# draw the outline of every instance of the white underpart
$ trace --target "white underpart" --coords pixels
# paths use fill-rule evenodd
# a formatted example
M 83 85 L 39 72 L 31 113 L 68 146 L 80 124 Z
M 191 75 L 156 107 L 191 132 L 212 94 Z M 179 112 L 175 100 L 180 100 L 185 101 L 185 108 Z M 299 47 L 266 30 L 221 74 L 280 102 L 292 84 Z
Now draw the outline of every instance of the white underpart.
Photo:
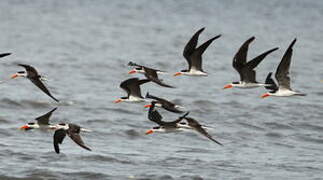
M 260 83 L 247 83 L 243 81 L 240 81 L 240 84 L 232 84 L 234 83 L 230 84 L 234 87 L 239 88 L 249 89 L 247 88 L 255 88 L 259 87 L 266 86 L 266 84 Z
M 193 68 L 191 68 L 190 71 L 186 72 L 180 72 L 184 75 L 191 76 L 207 76 L 207 73 L 203 72 L 199 70 L 197 70 Z
M 270 94 L 272 96 L 281 96 L 279 97 L 284 96 L 290 96 L 297 95 L 298 93 L 294 91 L 287 89 L 283 88 L 279 88 L 278 91 L 274 92 L 276 93 L 269 93 L 271 92 L 267 93 Z
M 148 101 L 142 98 L 138 97 L 137 97 L 130 95 L 128 99 L 123 99 L 124 102 L 143 102 Z

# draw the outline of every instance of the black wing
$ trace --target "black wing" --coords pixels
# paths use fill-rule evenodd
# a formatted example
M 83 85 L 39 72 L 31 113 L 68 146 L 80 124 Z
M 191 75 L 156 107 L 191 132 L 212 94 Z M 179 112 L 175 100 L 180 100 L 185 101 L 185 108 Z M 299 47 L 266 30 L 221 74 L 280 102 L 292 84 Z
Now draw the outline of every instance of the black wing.
M 2 53 L 1 55 L 0 53 L 0 58 L 11 55 L 11 53 Z
M 57 129 L 59 130 L 56 130 L 53 137 L 53 142 L 55 151 L 58 155 L 60 153 L 59 144 L 63 144 L 62 143 L 66 135 L 66 130 L 62 129 Z
M 253 36 L 243 43 L 241 47 L 240 47 L 238 51 L 235 55 L 233 59 L 233 63 L 232 64 L 233 66 L 237 71 L 240 75 L 240 80 L 243 81 L 244 81 L 243 77 L 243 73 L 242 70 L 245 65 L 247 61 L 247 56 L 249 45 L 255 38 L 254 36 Z
M 202 66 L 202 55 L 211 43 L 216 39 L 222 36 L 220 35 L 219 35 L 215 37 L 210 39 L 201 45 L 196 49 L 195 50 L 191 56 L 190 57 L 191 64 L 190 68 L 192 68 L 198 70 L 203 71 Z
M 265 88 L 274 92 L 276 92 L 278 89 L 278 87 L 274 80 L 271 78 L 272 72 L 270 72 L 267 76 L 265 83 L 265 85 L 266 83 Z
M 261 54 L 250 61 L 243 67 L 242 72 L 243 78 L 245 82 L 256 82 L 256 73 L 253 69 L 257 67 L 260 62 L 262 62 L 262 61 L 266 56 L 272 52 L 277 50 L 279 48 L 274 48 L 272 49 L 267 51 Z
M 150 81 L 151 80 L 146 79 L 142 80 L 140 80 L 137 78 L 132 78 L 128 79 L 124 81 L 120 84 L 120 88 L 124 89 L 127 93 L 127 97 L 129 97 L 131 95 L 133 96 L 142 98 L 141 92 L 140 85 Z
M 204 31 L 205 28 L 204 27 L 200 29 L 191 37 L 191 38 L 186 45 L 183 52 L 183 55 L 187 61 L 189 66 L 189 69 L 191 69 L 191 64 L 192 66 L 191 60 L 191 56 L 194 52 L 196 48 L 198 41 L 199 36 L 202 31 Z
M 67 131 L 70 138 L 77 144 L 83 148 L 87 150 L 91 151 L 91 149 L 85 145 L 79 134 L 80 132 L 80 128 L 81 130 L 80 126 L 73 124 L 69 124 L 69 129 Z
M 171 112 L 178 113 L 183 113 L 183 111 L 181 111 L 174 107 L 177 106 L 173 103 L 165 99 L 150 95 L 148 92 L 146 95 L 146 98 L 150 98 L 155 100 L 159 102 L 160 104 L 161 102 L 162 107 L 167 110 Z
M 49 91 L 46 87 L 41 81 L 39 78 L 39 77 L 35 78 L 29 78 L 34 85 L 35 85 L 40 89 L 46 94 L 57 102 L 59 102 L 59 100 L 54 97 Z
M 277 81 L 278 81 L 279 87 L 286 89 L 291 89 L 290 86 L 289 68 L 290 68 L 291 59 L 293 52 L 293 48 L 292 50 L 294 43 L 295 45 L 296 39 L 297 38 L 295 38 L 290 45 L 283 56 L 281 61 L 276 71 L 276 72 L 275 76 Z
M 38 122 L 38 124 L 43 125 L 49 125 L 49 120 L 52 114 L 57 108 L 57 107 L 53 109 L 47 113 L 43 115 L 36 118 L 36 119 Z
M 160 114 L 155 108 L 155 105 L 156 101 L 153 101 L 151 104 L 151 105 L 148 112 L 148 119 L 158 124 L 158 125 L 162 125 L 160 126 L 164 125 L 164 122 L 162 120 L 163 117 Z
M 59 102 L 60 101 L 53 96 L 51 94 L 44 84 L 41 82 L 40 77 L 40 76 L 35 68 L 29 65 L 23 64 L 17 64 L 20 66 L 24 67 L 26 69 L 27 73 L 27 78 L 31 80 L 31 82 L 44 92 L 46 94 L 56 101 L 57 102 Z
M 151 68 L 143 67 L 144 69 L 146 78 L 157 84 L 161 86 L 170 88 L 174 88 L 173 86 L 169 85 L 166 84 L 162 82 L 163 81 L 158 78 L 157 70 L 155 70 Z
M 220 145 L 222 145 L 221 143 L 214 139 L 213 138 L 212 136 L 208 134 L 206 130 L 202 128 L 202 127 L 197 121 L 192 118 L 187 117 L 185 118 L 187 121 L 189 126 L 196 130 L 197 131 L 201 134 L 205 136 L 214 142 Z

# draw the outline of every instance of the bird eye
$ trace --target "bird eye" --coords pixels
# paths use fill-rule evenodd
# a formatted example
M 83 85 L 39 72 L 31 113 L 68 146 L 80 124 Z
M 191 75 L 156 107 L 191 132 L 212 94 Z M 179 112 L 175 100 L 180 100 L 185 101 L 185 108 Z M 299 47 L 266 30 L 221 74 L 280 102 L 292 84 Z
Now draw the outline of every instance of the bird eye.
M 59 125 L 63 126 L 67 125 L 64 123 L 59 123 Z
M 20 74 L 24 74 L 26 72 L 22 71 L 20 71 L 16 73 Z
M 142 70 L 142 68 L 140 67 L 138 67 L 134 69 L 138 70 Z
M 161 127 L 153 127 L 153 129 L 159 129 Z
M 30 122 L 32 123 L 28 123 L 28 125 L 34 125 L 36 123 Z

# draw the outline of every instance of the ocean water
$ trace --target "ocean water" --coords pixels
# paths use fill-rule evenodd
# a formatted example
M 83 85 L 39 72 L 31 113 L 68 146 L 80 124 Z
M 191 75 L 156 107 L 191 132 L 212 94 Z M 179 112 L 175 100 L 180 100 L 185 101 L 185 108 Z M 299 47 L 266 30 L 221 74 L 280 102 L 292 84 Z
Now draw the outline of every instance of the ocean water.
M 293 0 L 251 1 L 233 0 L 177 1 L 173 0 L 159 1 L 138 0 L 132 1 L 103 0 L 89 1 L 78 0 L 62 1 L 38 0 L 1 0 L 0 5 L 0 52 L 12 52 L 13 54 L 0 60 L 0 80 L 6 80 L 14 73 L 23 69 L 17 63 L 34 65 L 48 80 L 46 84 L 51 91 L 62 102 L 56 103 L 25 79 L 11 80 L 1 84 L 0 119 L 0 179 L 106 179 L 165 180 L 262 179 L 323 179 L 323 82 L 323 50 L 323 2 L 311 0 Z M 145 104 L 112 103 L 115 99 L 126 94 L 119 87 L 120 82 L 131 77 L 143 78 L 143 75 L 127 75 L 130 68 L 126 65 L 130 61 L 170 72 L 160 77 L 177 89 L 164 88 L 150 82 L 142 86 L 143 96 L 146 92 L 178 102 L 190 111 L 190 115 L 201 123 L 212 127 L 208 132 L 225 146 L 220 146 L 193 132 L 145 135 L 145 131 L 156 125 L 147 119 Z M 279 50 L 269 55 L 257 68 L 257 80 L 263 82 L 268 72 L 275 70 L 290 42 L 296 37 L 291 68 L 292 89 L 307 93 L 307 97 L 275 98 L 259 98 L 266 91 L 262 88 L 244 90 L 240 89 L 222 90 L 225 84 L 238 80 L 239 76 L 232 67 L 232 58 L 242 43 L 252 35 L 257 38 L 249 47 L 249 59 L 274 47 L 279 47 Z M 55 154 L 52 143 L 53 132 L 31 131 L 25 132 L 17 129 L 24 124 L 49 111 L 55 107 L 59 108 L 50 119 L 52 123 L 71 122 L 94 131 L 82 134 L 83 141 L 94 150 L 90 152 L 79 147 L 67 137 L 61 147 L 61 154 Z M 202 27 L 206 28 L 200 36 L 201 43 L 218 34 L 223 35 L 211 44 L 204 54 L 203 59 L 204 70 L 210 74 L 206 77 L 173 77 L 172 74 L 186 67 L 186 62 L 182 55 L 183 48 L 192 35 Z M 165 120 L 174 120 L 178 116 L 160 109 Z

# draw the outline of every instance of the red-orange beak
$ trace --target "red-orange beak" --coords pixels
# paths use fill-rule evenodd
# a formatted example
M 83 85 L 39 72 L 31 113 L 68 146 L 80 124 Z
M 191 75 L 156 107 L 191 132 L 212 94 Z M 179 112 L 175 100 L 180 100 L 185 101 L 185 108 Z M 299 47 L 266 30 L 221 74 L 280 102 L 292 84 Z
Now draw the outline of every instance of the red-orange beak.
M 226 89 L 234 87 L 231 85 L 233 84 L 227 84 L 229 85 L 225 85 L 223 89 Z
M 18 77 L 18 75 L 17 74 L 13 74 L 11 77 L 11 79 L 14 79 Z
M 173 75 L 176 76 L 182 75 L 182 73 L 181 72 L 177 72 Z
M 23 130 L 28 130 L 30 128 L 26 125 L 23 126 L 18 129 Z
M 148 135 L 148 134 L 152 134 L 153 132 L 153 130 L 149 129 L 151 130 L 147 130 L 145 134 Z
M 120 99 L 118 99 L 112 102 L 117 103 L 119 103 L 123 101 Z
M 267 93 L 266 93 L 262 95 L 261 98 L 265 98 L 271 95 Z
M 145 108 L 149 108 L 153 105 L 149 104 L 144 106 Z
M 136 70 L 132 70 L 127 73 L 129 74 L 133 74 L 137 72 Z

